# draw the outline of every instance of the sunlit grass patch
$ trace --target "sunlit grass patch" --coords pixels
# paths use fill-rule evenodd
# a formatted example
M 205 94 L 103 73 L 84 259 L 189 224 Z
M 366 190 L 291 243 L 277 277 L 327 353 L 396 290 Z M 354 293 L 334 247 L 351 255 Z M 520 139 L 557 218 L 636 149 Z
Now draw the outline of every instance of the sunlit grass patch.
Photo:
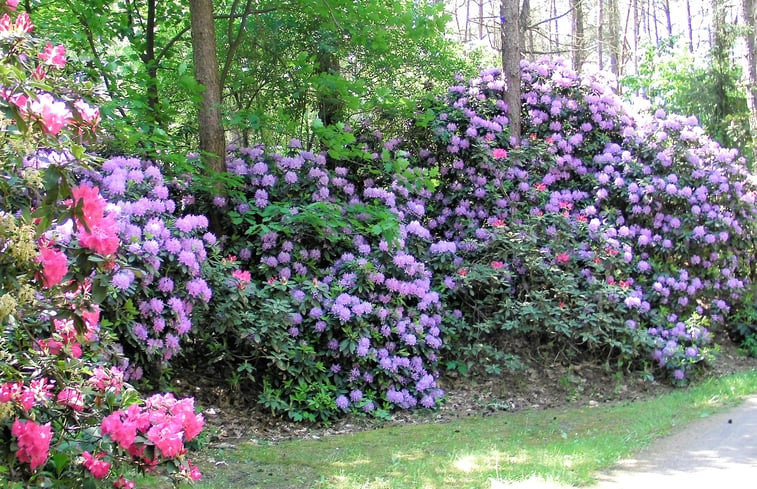
M 650 400 L 591 407 L 571 407 L 469 418 L 447 423 L 398 426 L 313 440 L 300 440 L 271 444 L 242 444 L 235 450 L 220 452 L 208 449 L 200 454 L 206 460 L 222 460 L 224 464 L 200 464 L 207 477 L 197 487 L 201 489 L 300 488 L 327 489 L 386 489 L 510 488 L 585 486 L 594 483 L 597 472 L 636 452 L 655 439 L 681 428 L 691 421 L 738 403 L 744 396 L 757 392 L 757 373 L 752 372 L 715 379 Z

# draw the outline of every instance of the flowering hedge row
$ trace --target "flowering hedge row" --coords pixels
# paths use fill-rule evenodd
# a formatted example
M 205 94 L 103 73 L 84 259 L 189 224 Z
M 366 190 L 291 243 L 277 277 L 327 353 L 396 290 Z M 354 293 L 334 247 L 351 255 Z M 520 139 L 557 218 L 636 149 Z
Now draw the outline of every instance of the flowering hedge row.
M 230 196 L 211 199 L 228 216 L 224 272 L 209 279 L 212 286 L 234 291 L 213 296 L 205 328 L 198 332 L 204 344 L 223 344 L 238 361 L 233 376 L 239 382 L 241 372 L 261 386 L 260 402 L 275 411 L 285 411 L 297 419 L 326 418 L 340 410 L 432 406 L 439 394 L 436 369 L 440 358 L 448 368 L 485 367 L 490 373 L 519 362 L 512 345 L 551 345 L 567 357 L 613 358 L 627 365 L 649 362 L 679 382 L 706 359 L 711 327 L 723 328 L 725 319 L 750 308 L 754 288 L 755 184 L 737 155 L 706 138 L 693 119 L 629 108 L 607 88 L 611 84 L 599 74 L 579 77 L 557 60 L 523 64 L 525 137 L 519 143 L 510 137 L 501 72 L 489 69 L 472 81 L 454 86 L 410 130 L 414 139 L 388 139 L 368 125 L 325 134 L 326 152 L 313 154 L 294 140 L 284 154 L 258 147 L 229 150 L 229 169 L 242 182 Z

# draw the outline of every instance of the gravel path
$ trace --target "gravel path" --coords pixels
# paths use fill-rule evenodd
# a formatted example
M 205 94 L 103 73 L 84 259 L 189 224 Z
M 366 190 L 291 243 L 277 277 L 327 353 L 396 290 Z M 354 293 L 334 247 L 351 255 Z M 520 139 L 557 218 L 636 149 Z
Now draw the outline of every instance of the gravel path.
M 757 396 L 752 396 L 736 407 L 693 422 L 680 431 L 669 436 L 655 441 L 633 458 L 622 461 L 610 471 L 597 475 L 598 483 L 585 489 L 736 489 L 757 488 Z M 492 489 L 567 489 L 569 487 L 540 479 L 531 479 L 517 482 L 492 482 Z
M 621 462 L 613 471 L 599 476 L 599 483 L 592 489 L 623 489 L 640 488 L 647 489 L 668 488 L 705 489 L 757 487 L 757 396 L 753 396 L 737 407 L 691 423 L 684 430 L 654 442 L 634 458 Z

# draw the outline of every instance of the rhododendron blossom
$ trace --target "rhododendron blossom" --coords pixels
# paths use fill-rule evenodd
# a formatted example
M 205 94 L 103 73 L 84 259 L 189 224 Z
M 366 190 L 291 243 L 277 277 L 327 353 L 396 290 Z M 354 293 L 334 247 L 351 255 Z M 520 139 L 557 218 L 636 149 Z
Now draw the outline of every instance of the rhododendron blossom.
M 507 150 L 503 148 L 496 148 L 492 150 L 492 156 L 493 158 L 498 160 L 507 158 L 508 154 Z
M 120 243 L 116 221 L 112 214 L 105 215 L 106 200 L 100 195 L 98 188 L 85 185 L 81 185 L 72 189 L 73 199 L 73 205 L 76 209 L 81 205 L 82 219 L 76 218 L 78 228 L 77 235 L 80 245 L 103 255 L 109 255 L 116 252 Z
M 58 404 L 69 407 L 75 411 L 80 412 L 84 410 L 84 399 L 81 391 L 73 387 L 66 387 L 58 393 L 57 400 Z
M 29 114 L 37 118 L 42 124 L 44 131 L 52 135 L 57 135 L 72 119 L 72 114 L 65 103 L 54 99 L 53 96 L 47 93 L 43 93 L 29 103 Z
M 32 470 L 45 464 L 49 454 L 50 442 L 52 438 L 52 431 L 50 423 L 42 425 L 30 420 L 23 421 L 16 418 L 12 426 L 11 434 L 17 438 L 18 449 L 16 455 L 19 461 L 23 463 L 29 463 Z
M 568 253 L 562 252 L 564 253 L 559 253 L 555 258 L 556 262 L 562 264 L 568 263 L 570 260 L 570 256 Z
M 99 453 L 93 456 L 90 452 L 86 451 L 82 453 L 84 467 L 90 471 L 95 478 L 100 479 L 107 477 L 111 464 L 108 462 L 101 459 L 107 454 L 103 453 Z
M 0 33 L 7 32 L 11 33 L 13 35 L 25 34 L 32 31 L 34 27 L 27 12 L 23 12 L 17 16 L 15 23 L 12 22 L 10 17 L 7 13 L 0 17 Z M 15 9 L 15 6 L 11 8 Z
M 61 281 L 68 271 L 67 258 L 63 251 L 48 247 L 42 246 L 40 249 L 40 253 L 37 259 L 43 266 L 42 277 L 43 285 L 48 288 L 55 286 Z
M 61 45 L 54 46 L 48 41 L 43 51 L 38 55 L 40 59 L 46 62 L 46 64 L 54 66 L 61 69 L 65 67 L 66 63 L 66 57 L 65 59 L 66 50 L 65 46 Z
M 90 126 L 94 129 L 99 123 L 101 118 L 99 108 L 93 107 L 86 102 L 82 100 L 78 100 L 74 103 L 74 107 L 77 111 L 84 122 L 86 124 Z

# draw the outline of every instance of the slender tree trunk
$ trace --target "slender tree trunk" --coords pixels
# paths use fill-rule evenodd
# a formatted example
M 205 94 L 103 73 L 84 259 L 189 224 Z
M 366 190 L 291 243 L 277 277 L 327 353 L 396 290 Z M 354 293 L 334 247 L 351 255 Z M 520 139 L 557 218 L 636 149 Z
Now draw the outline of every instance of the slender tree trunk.
M 669 39 L 673 34 L 672 23 L 670 5 L 670 0 L 664 0 L 663 6 L 666 20 L 667 36 Z
M 145 30 L 145 49 L 142 59 L 146 67 L 148 76 L 147 97 L 148 105 L 152 111 L 154 119 L 157 123 L 160 119 L 159 100 L 157 74 L 157 65 L 155 53 L 156 3 L 157 0 L 149 0 L 147 5 L 148 9 Z
M 755 52 L 757 48 L 756 44 L 757 30 L 757 1 L 753 0 L 742 0 L 742 7 L 744 20 L 746 28 L 745 34 L 747 69 L 745 74 L 747 81 L 747 103 L 750 113 L 749 119 L 752 139 L 752 158 L 753 170 L 757 161 L 757 56 Z
M 573 41 L 572 47 L 573 69 L 579 73 L 584 62 L 585 51 L 583 0 L 570 0 L 570 4 L 572 12 L 572 19 Z
M 630 46 L 627 40 L 628 38 L 628 34 L 629 24 L 631 23 L 633 6 L 633 0 L 628 3 L 628 9 L 626 15 L 623 31 L 622 35 L 620 36 L 621 48 L 621 53 L 619 62 L 621 66 L 625 66 L 625 64 L 629 58 L 629 54 L 628 53 Z
M 226 171 L 225 157 L 226 151 L 225 138 L 221 115 L 221 89 L 219 81 L 219 67 L 216 51 L 216 42 L 212 0 L 190 0 L 190 12 L 193 54 L 195 77 L 205 88 L 198 112 L 198 120 L 200 147 L 209 170 L 219 172 Z
M 484 19 L 484 0 L 479 0 L 479 27 L 478 25 L 479 31 L 479 40 L 483 39 L 484 37 L 483 33 Z
M 632 0 L 633 10 L 634 37 L 633 42 L 633 59 L 634 73 L 638 73 L 638 52 L 640 37 L 640 24 L 639 11 L 638 0 Z
M 522 0 L 521 8 L 519 15 L 519 31 L 522 35 L 519 35 L 520 41 L 520 51 L 522 54 L 527 52 L 526 49 L 526 30 L 530 23 L 530 0 Z M 533 39 L 534 38 L 530 37 L 531 44 L 530 49 L 532 52 L 533 48 Z M 531 32 L 529 29 L 529 34 Z
M 470 27 L 470 5 L 472 0 L 467 0 L 466 3 L 465 29 L 464 40 L 467 42 L 471 40 Z
M 712 69 L 715 72 L 714 83 L 715 104 L 713 116 L 713 120 L 718 121 L 724 121 L 729 110 L 728 106 L 726 80 L 726 73 L 730 66 L 730 49 L 727 41 L 725 37 L 726 22 L 726 12 L 721 0 L 712 0 L 711 4 L 712 10 L 711 41 L 712 45 L 711 47 Z M 721 139 L 721 143 L 725 143 L 725 141 Z
M 604 39 L 604 0 L 598 0 L 598 11 L 597 34 L 598 62 L 600 70 L 604 69 L 603 49 Z
M 607 0 L 608 19 L 608 29 L 609 27 L 608 38 L 610 70 L 618 80 L 620 76 L 621 52 L 620 14 L 618 0 Z
M 652 20 L 654 31 L 654 33 L 655 45 L 658 45 L 660 41 L 659 34 L 658 25 L 657 10 L 656 6 L 653 1 L 651 6 L 652 12 Z
M 692 53 L 694 52 L 693 35 L 692 19 L 691 12 L 691 7 L 690 0 L 686 0 L 687 24 L 688 32 L 689 48 L 689 52 Z
M 501 27 L 502 57 L 503 72 L 506 84 L 505 100 L 508 105 L 509 122 L 511 143 L 519 146 L 521 135 L 521 87 L 520 62 L 521 58 L 520 47 L 521 30 L 519 24 L 519 0 L 503 0 L 500 7 Z
M 557 0 L 552 0 L 552 16 L 554 19 L 554 32 L 555 48 L 555 52 L 560 52 L 561 48 L 560 46 L 559 33 L 559 29 L 557 9 Z

